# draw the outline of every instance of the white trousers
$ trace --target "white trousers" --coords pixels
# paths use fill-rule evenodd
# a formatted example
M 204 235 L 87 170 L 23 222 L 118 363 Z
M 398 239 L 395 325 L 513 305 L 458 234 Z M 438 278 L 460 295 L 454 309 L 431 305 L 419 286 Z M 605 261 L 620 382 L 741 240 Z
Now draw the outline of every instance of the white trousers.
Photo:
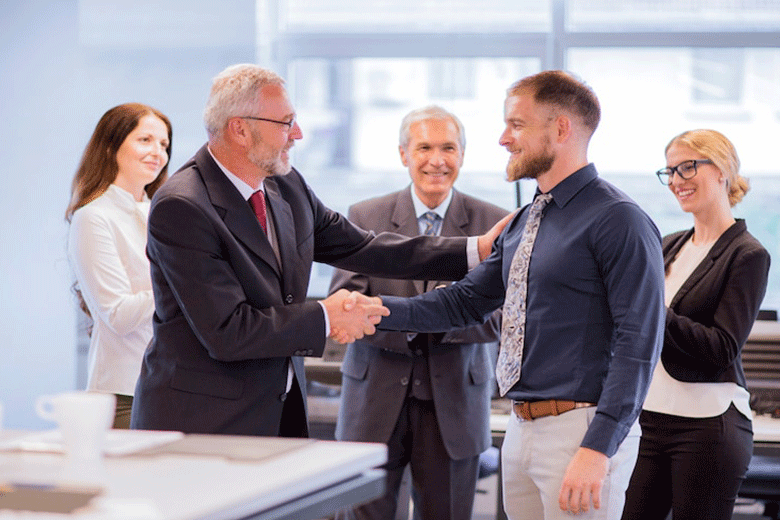
M 558 499 L 562 481 L 566 468 L 577 450 L 596 411 L 596 407 L 576 409 L 559 415 L 525 421 L 512 414 L 501 450 L 503 481 L 503 499 L 505 511 L 510 520 L 556 520 L 560 519 L 605 520 L 620 520 L 625 500 L 625 493 L 636 462 L 641 428 L 636 422 L 616 454 L 610 458 L 608 470 L 601 492 L 601 507 L 597 510 L 591 506 L 587 513 L 574 514 L 560 510 Z

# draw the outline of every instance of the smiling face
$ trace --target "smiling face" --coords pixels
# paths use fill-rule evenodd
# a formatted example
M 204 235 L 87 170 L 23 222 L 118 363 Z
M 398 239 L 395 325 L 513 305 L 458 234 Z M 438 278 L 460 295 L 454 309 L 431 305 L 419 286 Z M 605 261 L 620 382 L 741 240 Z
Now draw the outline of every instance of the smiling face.
M 506 148 L 511 154 L 507 167 L 507 181 L 513 181 L 525 178 L 536 179 L 550 170 L 556 158 L 552 145 L 554 127 L 552 115 L 550 110 L 535 103 L 531 95 L 525 94 L 509 96 L 505 102 L 505 119 L 506 127 L 500 138 L 500 144 Z
M 422 202 L 429 208 L 435 208 L 445 200 L 458 176 L 463 161 L 464 151 L 460 144 L 457 125 L 450 119 L 425 119 L 411 124 L 409 128 L 409 141 L 406 147 L 399 146 L 402 163 L 408 168 L 415 192 Z
M 114 183 L 134 195 L 137 200 L 141 200 L 144 187 L 156 179 L 169 160 L 167 150 L 169 145 L 167 125 L 161 119 L 152 114 L 147 114 L 140 119 L 137 126 L 129 133 L 118 149 L 116 157 L 118 171 Z
M 246 155 L 249 161 L 260 169 L 263 176 L 282 175 L 289 173 L 291 169 L 289 155 L 289 151 L 294 145 L 295 140 L 302 138 L 302 132 L 296 121 L 290 126 L 276 122 L 248 119 L 244 119 L 250 126 L 250 131 L 252 138 L 252 144 Z M 259 95 L 261 99 L 259 106 L 258 113 L 252 116 L 286 122 L 295 120 L 295 112 L 283 86 L 279 84 L 270 84 L 261 89 Z
M 668 188 L 675 195 L 682 210 L 697 215 L 711 211 L 715 207 L 721 206 L 725 203 L 728 208 L 728 199 L 725 181 L 721 181 L 723 176 L 718 168 L 712 164 L 696 164 L 696 175 L 689 179 L 685 180 L 675 173 Z M 686 161 L 693 160 L 704 160 L 709 159 L 685 145 L 673 144 L 668 149 L 666 155 L 666 162 L 668 167 L 675 167 Z

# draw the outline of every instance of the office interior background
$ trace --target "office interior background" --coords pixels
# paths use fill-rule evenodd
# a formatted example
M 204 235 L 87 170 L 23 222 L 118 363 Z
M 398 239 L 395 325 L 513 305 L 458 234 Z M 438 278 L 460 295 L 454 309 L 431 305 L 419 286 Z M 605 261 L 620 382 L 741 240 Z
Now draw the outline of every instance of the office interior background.
M 0 139 L 3 149 L 0 207 L 3 246 L 0 255 L 0 397 L 7 427 L 36 429 L 52 426 L 36 418 L 32 407 L 38 395 L 83 387 L 86 339 L 71 289 L 72 279 L 65 251 L 67 228 L 64 218 L 72 177 L 96 122 L 108 108 L 130 100 L 154 105 L 172 119 L 174 140 L 169 170 L 173 172 L 206 141 L 201 115 L 212 77 L 229 64 L 254 61 L 284 75 L 305 137 L 294 148 L 293 161 L 325 204 L 344 213 L 352 202 L 404 187 L 410 179 L 398 156 L 398 126 L 406 111 L 435 102 L 455 112 L 464 122 L 467 139 L 465 161 L 456 187 L 510 209 L 531 199 L 534 183 L 507 184 L 503 176 L 508 154 L 499 144 L 506 88 L 517 79 L 543 69 L 560 68 L 574 72 L 592 86 L 602 102 L 602 122 L 593 139 L 589 155 L 603 176 L 631 195 L 652 216 L 663 234 L 690 226 L 692 221 L 652 172 L 665 165 L 663 150 L 670 138 L 687 129 L 706 127 L 720 130 L 734 141 L 753 189 L 735 210 L 774 258 L 763 309 L 780 310 L 780 73 L 780 0 L 333 0 L 3 0 L 0 21 Z M 330 267 L 315 265 L 309 296 L 324 296 L 330 279 Z

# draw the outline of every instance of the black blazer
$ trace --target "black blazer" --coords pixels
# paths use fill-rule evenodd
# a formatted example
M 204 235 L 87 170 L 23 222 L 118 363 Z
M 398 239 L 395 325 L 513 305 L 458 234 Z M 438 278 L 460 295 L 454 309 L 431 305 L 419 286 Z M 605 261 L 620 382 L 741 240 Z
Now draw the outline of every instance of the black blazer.
M 305 400 L 304 356 L 321 356 L 325 345 L 325 316 L 318 302 L 306 300 L 312 261 L 373 274 L 415 278 L 457 279 L 466 274 L 466 238 L 408 237 L 387 233 L 375 235 L 352 225 L 347 219 L 323 206 L 297 171 L 265 179 L 267 205 L 273 216 L 282 266 L 278 261 L 249 204 L 219 168 L 205 146 L 154 194 L 149 217 L 147 252 L 149 258 L 155 301 L 154 336 L 145 354 L 133 404 L 131 424 L 133 428 L 183 431 L 189 433 L 275 435 L 279 432 L 290 358 Z M 307 434 L 305 402 L 290 418 L 303 435 Z
M 740 219 L 723 233 L 700 264 L 683 284 L 667 309 L 665 335 L 661 358 L 664 367 L 674 379 L 686 382 L 733 382 L 746 387 L 741 358 L 741 350 L 750 333 L 766 290 L 770 256 L 763 246 L 748 232 L 744 220 Z M 664 261 L 667 269 L 681 248 L 693 234 L 693 229 L 672 234 L 663 238 Z

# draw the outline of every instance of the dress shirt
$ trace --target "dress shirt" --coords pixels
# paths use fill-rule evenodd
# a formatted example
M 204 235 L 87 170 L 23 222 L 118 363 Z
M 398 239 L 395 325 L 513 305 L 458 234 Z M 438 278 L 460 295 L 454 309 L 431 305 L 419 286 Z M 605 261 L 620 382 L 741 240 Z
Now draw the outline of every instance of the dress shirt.
M 580 445 L 612 456 L 638 417 L 661 346 L 664 323 L 663 288 L 663 264 L 659 232 L 649 217 L 626 195 L 598 176 L 592 163 L 570 175 L 551 190 L 553 199 L 545 209 L 529 266 L 526 329 L 521 378 L 506 396 L 518 401 L 560 399 L 597 403 L 597 413 Z M 503 303 L 509 269 L 527 218 L 526 210 L 511 221 L 496 243 L 496 252 L 469 273 L 460 283 L 407 300 L 382 296 L 383 301 L 392 313 L 379 324 L 382 329 L 437 332 L 478 322 Z
M 424 234 L 425 227 L 420 218 L 427 212 L 432 212 L 438 215 L 439 219 L 439 226 L 435 234 L 440 236 L 441 228 L 441 224 L 451 202 L 453 194 L 452 190 L 450 190 L 446 198 L 441 204 L 434 208 L 428 208 L 419 198 L 415 192 L 413 185 L 410 191 L 411 191 L 411 196 L 420 231 L 420 234 Z M 469 264 L 470 268 L 476 265 L 480 262 L 476 262 L 473 266 Z
M 140 203 L 128 192 L 112 183 L 102 195 L 74 212 L 70 225 L 68 241 L 68 256 L 80 290 L 93 320 L 88 357 L 87 390 L 129 395 L 133 395 L 144 352 L 152 336 L 152 318 L 154 306 L 149 263 L 145 250 L 147 239 L 147 221 L 150 204 L 146 194 Z

